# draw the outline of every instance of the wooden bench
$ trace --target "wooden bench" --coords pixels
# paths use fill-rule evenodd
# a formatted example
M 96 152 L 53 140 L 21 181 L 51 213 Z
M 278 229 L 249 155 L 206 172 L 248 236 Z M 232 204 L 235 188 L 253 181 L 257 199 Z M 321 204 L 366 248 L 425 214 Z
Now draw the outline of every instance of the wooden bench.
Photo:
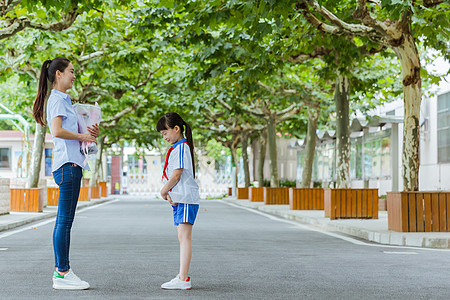
M 289 204 L 291 210 L 324 210 L 324 190 L 321 188 L 289 188 Z
M 48 187 L 47 190 L 47 206 L 58 206 L 59 194 L 59 188 L 55 187 Z
M 80 190 L 79 199 L 77 200 L 82 201 L 88 201 L 90 200 L 89 195 L 89 187 L 81 187 Z
M 249 188 L 249 200 L 252 202 L 264 202 L 264 187 L 253 187 Z
M 450 192 L 419 192 L 393 192 L 387 193 L 388 227 L 387 229 L 402 232 L 450 232 Z
M 237 188 L 237 199 L 249 199 L 249 188 Z
M 101 190 L 101 197 L 107 197 L 107 182 L 105 181 L 100 181 L 99 184 L 99 186 Z
M 324 196 L 325 216 L 331 219 L 348 218 L 365 218 L 378 219 L 378 189 L 324 189 Z
M 90 187 L 91 194 L 90 197 L 92 199 L 99 199 L 100 197 L 100 190 L 99 186 L 93 186 L 95 187 Z
M 10 188 L 10 211 L 27 212 L 43 212 L 43 200 L 39 194 L 40 188 Z
M 278 205 L 289 204 L 289 188 L 285 187 L 280 187 L 276 188 L 272 187 L 264 187 L 264 203 L 267 205 Z

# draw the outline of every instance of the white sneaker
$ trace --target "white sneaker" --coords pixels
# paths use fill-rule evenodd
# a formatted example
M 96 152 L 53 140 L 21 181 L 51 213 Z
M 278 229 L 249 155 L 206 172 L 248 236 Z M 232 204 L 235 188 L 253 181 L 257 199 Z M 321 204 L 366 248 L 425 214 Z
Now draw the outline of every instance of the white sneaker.
M 161 285 L 161 288 L 166 289 L 180 289 L 184 290 L 191 289 L 191 281 L 189 276 L 186 281 L 183 281 L 179 279 L 179 275 L 177 275 L 174 279 Z
M 75 290 L 82 290 L 87 289 L 90 287 L 89 283 L 83 281 L 73 273 L 73 272 L 70 268 L 69 272 L 64 275 L 59 274 L 56 270 L 54 271 L 53 278 L 53 287 L 54 289 Z

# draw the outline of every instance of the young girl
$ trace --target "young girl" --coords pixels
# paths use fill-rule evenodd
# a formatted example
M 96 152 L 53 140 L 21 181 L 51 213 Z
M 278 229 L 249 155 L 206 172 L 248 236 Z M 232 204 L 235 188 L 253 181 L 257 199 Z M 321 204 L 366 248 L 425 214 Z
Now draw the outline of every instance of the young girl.
M 69 250 L 71 229 L 79 196 L 82 173 L 82 167 L 85 157 L 80 151 L 80 145 L 79 141 L 94 142 L 99 132 L 98 126 L 94 124 L 93 128 L 88 128 L 89 132 L 84 134 L 78 133 L 78 126 L 77 117 L 73 108 L 70 97 L 65 91 L 72 88 L 75 77 L 73 64 L 66 58 L 59 57 L 44 62 L 41 71 L 38 90 L 33 109 L 34 120 L 41 125 L 45 127 L 44 116 L 44 109 L 48 80 L 52 85 L 52 89 L 46 105 L 47 123 L 50 127 L 54 145 L 54 159 L 52 163 L 52 170 L 54 179 L 59 188 L 59 198 L 57 215 L 53 235 L 53 243 L 55 259 L 55 270 L 53 276 L 53 289 L 88 289 L 90 284 L 81 280 L 74 274 L 69 265 Z M 89 165 L 84 168 L 89 170 Z
M 161 196 L 171 204 L 173 208 L 174 223 L 178 231 L 178 238 L 180 245 L 180 267 L 179 274 L 172 280 L 161 285 L 162 289 L 191 289 L 191 281 L 188 274 L 192 253 L 191 241 L 192 229 L 199 207 L 199 189 L 195 179 L 194 148 L 191 128 L 177 113 L 169 112 L 164 115 L 157 123 L 157 131 L 161 133 L 164 139 L 172 145 L 166 156 L 163 172 L 163 178 L 167 181 L 161 190 Z M 187 140 L 183 135 L 185 127 Z

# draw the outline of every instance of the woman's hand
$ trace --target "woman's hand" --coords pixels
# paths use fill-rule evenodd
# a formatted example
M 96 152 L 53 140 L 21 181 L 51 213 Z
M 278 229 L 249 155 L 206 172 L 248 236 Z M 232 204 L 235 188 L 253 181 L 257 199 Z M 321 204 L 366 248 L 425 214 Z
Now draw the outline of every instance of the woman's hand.
M 94 136 L 90 133 L 83 133 L 85 134 L 80 134 L 80 136 L 79 140 L 83 142 L 94 142 L 96 141 Z
M 97 123 L 95 124 L 91 127 L 89 127 L 87 128 L 90 134 L 95 137 L 95 138 L 99 136 L 99 128 Z

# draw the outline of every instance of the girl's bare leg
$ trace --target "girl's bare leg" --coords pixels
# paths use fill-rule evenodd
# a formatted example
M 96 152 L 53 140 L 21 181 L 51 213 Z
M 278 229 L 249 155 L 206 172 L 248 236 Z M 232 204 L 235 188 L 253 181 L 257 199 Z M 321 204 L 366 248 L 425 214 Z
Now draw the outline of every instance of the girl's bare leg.
M 182 223 L 177 226 L 178 232 L 178 237 L 180 245 L 180 267 L 179 278 L 184 281 L 187 280 L 192 254 L 192 246 L 191 242 L 192 230 L 193 225 L 189 223 Z

